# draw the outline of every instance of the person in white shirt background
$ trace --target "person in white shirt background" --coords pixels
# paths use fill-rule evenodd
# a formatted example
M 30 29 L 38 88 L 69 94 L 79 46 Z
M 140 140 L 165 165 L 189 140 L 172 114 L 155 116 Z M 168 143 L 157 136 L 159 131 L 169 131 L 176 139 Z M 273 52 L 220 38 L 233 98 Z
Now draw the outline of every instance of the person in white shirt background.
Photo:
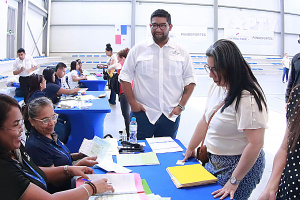
M 290 61 L 288 57 L 288 55 L 286 52 L 283 59 L 282 58 L 283 71 L 282 82 L 285 83 L 283 82 L 288 82 L 288 77 L 290 66 Z M 284 81 L 284 78 L 286 78 L 286 81 Z
M 27 98 L 29 90 L 29 76 L 34 73 L 34 72 L 37 68 L 36 62 L 35 62 L 31 56 L 27 55 L 26 54 L 24 49 L 23 48 L 19 48 L 17 52 L 18 57 L 16 58 L 14 63 L 13 66 L 13 74 L 15 75 L 19 75 L 20 88 L 20 92 L 21 92 L 20 96 L 22 96 L 25 98 Z
M 174 43 L 169 37 L 169 33 L 173 26 L 171 23 L 171 15 L 166 11 L 162 9 L 158 9 L 152 13 L 150 26 L 153 40 L 141 42 L 133 47 L 130 51 L 119 76 L 119 80 L 138 124 L 137 137 L 139 140 L 151 137 L 171 136 L 172 138 L 176 137 L 180 119 L 180 114 L 184 109 L 187 102 L 192 93 L 195 86 L 195 77 L 193 71 L 191 59 L 189 55 L 185 50 Z M 133 89 L 131 84 L 134 78 Z

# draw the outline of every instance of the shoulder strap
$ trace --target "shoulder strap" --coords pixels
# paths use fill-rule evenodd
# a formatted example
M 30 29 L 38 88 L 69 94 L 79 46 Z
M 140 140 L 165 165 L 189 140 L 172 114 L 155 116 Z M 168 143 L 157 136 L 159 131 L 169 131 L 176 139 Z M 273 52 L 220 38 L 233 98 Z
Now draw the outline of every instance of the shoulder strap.
M 204 143 L 208 129 L 208 127 L 212 119 L 215 114 L 225 103 L 223 101 L 214 112 L 213 112 L 208 121 L 207 128 L 206 132 L 202 141 L 201 146 L 202 147 Z

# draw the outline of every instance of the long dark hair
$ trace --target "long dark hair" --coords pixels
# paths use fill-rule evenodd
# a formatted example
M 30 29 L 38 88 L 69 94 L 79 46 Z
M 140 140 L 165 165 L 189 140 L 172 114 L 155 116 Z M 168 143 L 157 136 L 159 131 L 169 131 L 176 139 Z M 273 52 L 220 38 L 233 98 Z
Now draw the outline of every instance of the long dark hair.
M 9 96 L 4 94 L 0 94 L 0 127 L 2 128 L 5 121 L 7 120 L 9 111 L 11 111 L 12 107 L 15 107 L 21 110 L 21 109 L 17 101 L 13 98 Z M 3 148 L 2 142 L 0 139 L 0 157 L 3 158 L 8 158 L 11 154 L 12 153 L 8 152 Z
M 41 89 L 41 85 L 40 85 L 43 81 L 44 76 L 43 75 L 33 74 L 30 76 L 29 89 L 29 93 L 26 99 L 25 100 L 26 104 L 28 100 L 31 95 L 36 91 L 40 91 Z
M 76 67 L 77 61 L 72 61 L 70 65 L 71 69 L 70 71 L 76 70 Z
M 235 43 L 229 40 L 222 39 L 215 42 L 206 52 L 206 56 L 213 58 L 214 62 L 214 66 L 216 70 L 219 81 L 224 81 L 226 85 L 229 89 L 228 93 L 225 99 L 225 103 L 221 110 L 222 113 L 226 107 L 232 104 L 236 98 L 236 103 L 235 108 L 237 111 L 240 102 L 243 90 L 249 91 L 254 97 L 258 105 L 260 111 L 262 111 L 262 106 L 261 101 L 264 105 L 267 110 L 267 106 L 264 93 L 257 80 L 252 72 L 250 67 L 243 57 L 239 49 Z
M 288 151 L 290 151 L 294 152 L 296 147 L 297 142 L 299 142 L 300 136 L 300 103 L 299 99 L 300 95 L 300 85 L 296 85 L 298 86 L 295 86 L 290 94 L 289 100 L 287 106 L 287 125 L 289 130 L 288 141 Z

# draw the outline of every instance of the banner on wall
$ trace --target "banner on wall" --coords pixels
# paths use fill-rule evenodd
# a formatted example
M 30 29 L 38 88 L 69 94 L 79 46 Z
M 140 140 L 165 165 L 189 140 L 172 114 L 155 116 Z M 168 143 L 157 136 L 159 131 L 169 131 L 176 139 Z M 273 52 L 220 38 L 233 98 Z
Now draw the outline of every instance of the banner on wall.
M 251 44 L 268 45 L 273 45 L 274 41 L 274 33 L 273 31 L 269 31 L 251 30 L 246 30 L 234 29 L 230 29 L 224 28 L 224 38 L 227 39 L 234 41 L 234 42 Z
M 127 46 L 128 42 L 127 26 L 128 25 L 115 25 L 115 44 L 123 44 L 121 45 L 126 44 Z

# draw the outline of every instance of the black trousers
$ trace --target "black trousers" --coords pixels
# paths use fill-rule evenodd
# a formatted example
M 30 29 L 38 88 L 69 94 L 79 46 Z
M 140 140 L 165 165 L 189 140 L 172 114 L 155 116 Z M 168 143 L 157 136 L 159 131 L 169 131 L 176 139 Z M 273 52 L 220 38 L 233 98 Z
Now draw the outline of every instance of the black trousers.
M 25 99 L 27 98 L 29 91 L 30 77 L 28 76 L 20 76 L 19 78 L 20 86 L 20 90 L 21 94 L 24 98 Z

